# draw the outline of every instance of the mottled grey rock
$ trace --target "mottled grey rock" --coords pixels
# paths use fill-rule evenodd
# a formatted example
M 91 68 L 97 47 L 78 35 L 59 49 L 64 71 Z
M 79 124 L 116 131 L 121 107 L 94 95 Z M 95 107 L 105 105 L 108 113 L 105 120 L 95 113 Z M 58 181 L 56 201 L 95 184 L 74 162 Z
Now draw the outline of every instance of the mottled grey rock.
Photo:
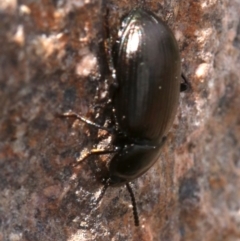
M 0 241 L 54 240 L 65 241 L 104 240 L 183 241 L 236 241 L 240 239 L 240 45 L 240 0 L 219 1 L 215 0 L 157 1 L 146 1 L 146 6 L 167 21 L 178 40 L 182 58 L 183 71 L 191 83 L 191 89 L 181 95 L 179 110 L 165 146 L 163 147 L 159 161 L 144 175 L 132 183 L 140 216 L 141 227 L 135 228 L 133 220 L 130 198 L 125 188 L 109 188 L 98 208 L 92 208 L 102 186 L 100 181 L 107 157 L 92 157 L 74 167 L 78 157 L 90 148 L 106 134 L 71 118 L 67 119 L 57 117 L 57 115 L 72 110 L 103 125 L 107 112 L 105 108 L 95 108 L 104 106 L 110 96 L 108 89 L 112 82 L 107 65 L 107 57 L 104 51 L 107 24 L 114 42 L 121 17 L 136 5 L 136 1 L 111 0 L 105 1 L 61 0 L 51 1 L 9 0 L 0 2 L 0 213 Z

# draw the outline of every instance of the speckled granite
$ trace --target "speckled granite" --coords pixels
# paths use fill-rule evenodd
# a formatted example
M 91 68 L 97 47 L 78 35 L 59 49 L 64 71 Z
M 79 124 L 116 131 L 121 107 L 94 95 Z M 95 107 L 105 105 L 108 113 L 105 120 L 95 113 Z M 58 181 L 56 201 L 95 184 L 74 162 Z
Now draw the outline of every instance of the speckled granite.
M 189 80 L 192 88 L 181 95 L 179 110 L 165 146 L 163 147 L 159 161 L 144 175 L 132 183 L 137 202 L 141 226 L 136 228 L 133 221 L 130 198 L 125 188 L 110 188 L 97 209 L 93 208 L 94 200 L 98 197 L 101 187 L 100 178 L 105 169 L 106 157 L 92 157 L 75 167 L 73 166 L 81 153 L 91 148 L 105 134 L 70 118 L 65 120 L 56 115 L 73 110 L 99 123 L 103 123 L 106 112 L 103 107 L 109 97 L 109 86 L 111 82 L 107 66 L 107 58 L 104 52 L 105 26 L 108 21 L 109 31 L 114 37 L 121 17 L 136 5 L 136 1 L 116 0 L 112 1 L 54 0 L 23 1 L 9 0 L 0 2 L 0 213 L 0 241 L 82 241 L 86 240 L 143 241 L 240 241 L 240 21 L 240 0 L 230 0 L 220 1 L 214 0 L 152 1 L 146 4 L 150 9 L 167 21 L 175 33 L 181 51 L 183 71 Z

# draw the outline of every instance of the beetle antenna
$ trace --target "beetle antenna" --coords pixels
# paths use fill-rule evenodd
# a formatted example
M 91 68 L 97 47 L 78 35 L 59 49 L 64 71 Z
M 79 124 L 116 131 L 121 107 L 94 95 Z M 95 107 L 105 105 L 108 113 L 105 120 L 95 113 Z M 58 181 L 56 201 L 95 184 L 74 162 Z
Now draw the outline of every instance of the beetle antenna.
M 139 217 L 138 215 L 136 203 L 134 194 L 131 187 L 129 183 L 126 183 L 126 186 L 131 198 L 132 206 L 133 210 L 133 214 L 134 218 L 135 226 L 139 226 Z
M 99 196 L 96 201 L 96 205 L 100 204 L 99 203 L 102 199 L 106 191 L 110 184 L 110 179 L 111 178 L 107 179 L 103 187 Z

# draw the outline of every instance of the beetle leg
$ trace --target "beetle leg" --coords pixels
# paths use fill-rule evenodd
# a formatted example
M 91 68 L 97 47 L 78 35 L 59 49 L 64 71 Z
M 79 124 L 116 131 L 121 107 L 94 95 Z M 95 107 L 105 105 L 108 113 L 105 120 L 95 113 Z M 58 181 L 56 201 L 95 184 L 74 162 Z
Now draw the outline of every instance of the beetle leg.
M 104 183 L 104 184 L 103 188 L 102 188 L 98 198 L 96 200 L 94 204 L 94 206 L 92 210 L 90 212 L 88 216 L 88 217 L 92 216 L 92 215 L 96 208 L 98 208 L 98 205 L 103 198 L 106 191 L 110 185 L 110 179 L 107 179 Z M 89 228 L 88 224 L 87 226 L 81 226 L 82 229 L 89 229 Z
M 68 112 L 63 114 L 57 115 L 60 117 L 70 117 L 75 118 L 79 120 L 80 120 L 86 124 L 87 124 L 99 129 L 105 130 L 111 133 L 114 132 L 113 129 L 102 126 L 89 120 L 84 117 L 83 117 L 78 114 L 74 112 Z
M 88 152 L 83 156 L 81 156 L 77 159 L 77 163 L 74 163 L 73 166 L 75 167 L 79 165 L 79 163 L 85 160 L 89 157 L 93 155 L 99 155 L 110 154 L 115 153 L 119 151 L 119 148 L 117 147 L 113 149 L 93 149 Z
M 133 213 L 135 224 L 135 226 L 139 226 L 139 217 L 138 215 L 136 203 L 134 194 L 131 187 L 129 183 L 126 183 L 126 186 L 131 198 L 132 203 Z
M 95 203 L 96 203 L 97 206 L 99 203 L 102 199 L 107 189 L 110 185 L 110 178 L 108 178 L 105 182 L 103 187 L 98 198 L 97 199 Z
M 180 92 L 182 92 L 188 90 L 190 88 L 190 84 L 185 75 L 182 73 L 181 76 L 182 80 L 184 81 L 180 83 Z

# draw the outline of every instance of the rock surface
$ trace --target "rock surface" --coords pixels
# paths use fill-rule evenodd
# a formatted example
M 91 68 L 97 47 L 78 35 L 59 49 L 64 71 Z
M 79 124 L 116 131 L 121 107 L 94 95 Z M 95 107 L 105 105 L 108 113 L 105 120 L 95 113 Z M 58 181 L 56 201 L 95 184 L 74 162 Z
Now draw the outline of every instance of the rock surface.
M 219 1 L 215 0 L 155 1 L 146 1 L 146 6 L 165 20 L 174 32 L 181 52 L 183 70 L 191 84 L 191 89 L 181 95 L 179 111 L 158 162 L 144 175 L 132 183 L 139 212 L 141 226 L 136 228 L 133 221 L 130 198 L 125 188 L 110 188 L 97 209 L 93 207 L 102 186 L 99 180 L 104 169 L 106 158 L 92 157 L 78 165 L 74 165 L 83 152 L 89 149 L 106 134 L 71 118 L 60 118 L 56 115 L 72 110 L 102 125 L 106 115 L 104 107 L 109 97 L 109 87 L 112 83 L 107 66 L 107 56 L 104 50 L 107 31 L 115 37 L 122 16 L 136 6 L 136 1 L 114 0 L 97 1 L 69 0 L 54 0 L 22 1 L 9 0 L 0 2 L 0 213 L 0 241 L 56 240 L 61 241 L 107 240 L 178 241 L 235 241 L 240 240 L 240 68 L 240 0 Z

